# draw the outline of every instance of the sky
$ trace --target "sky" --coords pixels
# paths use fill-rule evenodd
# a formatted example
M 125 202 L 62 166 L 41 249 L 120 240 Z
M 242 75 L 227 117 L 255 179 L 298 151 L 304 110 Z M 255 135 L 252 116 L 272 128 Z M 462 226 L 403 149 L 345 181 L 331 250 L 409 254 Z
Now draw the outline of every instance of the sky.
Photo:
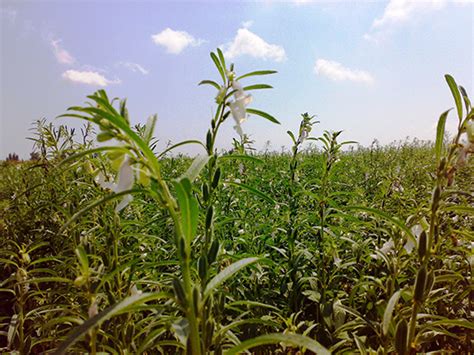
M 237 75 L 256 70 L 270 69 L 278 71 L 276 75 L 247 79 L 243 84 L 265 83 L 274 86 L 271 90 L 252 91 L 252 107 L 268 112 L 282 123 L 277 125 L 251 114 L 241 128 L 255 141 L 255 147 L 278 150 L 292 143 L 285 131 L 298 129 L 301 113 L 316 115 L 320 123 L 314 126 L 312 134 L 317 137 L 325 130 L 343 130 L 342 139 L 356 141 L 367 147 L 375 139 L 384 144 L 409 138 L 433 139 L 438 116 L 454 104 L 443 75 L 449 73 L 473 96 L 473 30 L 474 2 L 465 0 L 313 1 L 158 1 L 17 1 L 0 0 L 1 42 L 0 82 L 0 160 L 13 151 L 27 159 L 32 149 L 31 130 L 34 121 L 44 118 L 57 124 L 80 127 L 83 122 L 76 119 L 56 119 L 71 106 L 82 105 L 96 89 L 105 89 L 111 97 L 127 98 L 132 124 L 145 123 L 149 116 L 156 113 L 158 117 L 155 133 L 161 147 L 187 139 L 204 139 L 215 107 L 216 89 L 197 85 L 203 79 L 219 80 L 219 76 L 208 54 L 218 47 L 222 49 L 228 62 L 234 62 Z M 218 140 L 218 148 L 231 148 L 232 137 L 238 137 L 231 119 L 224 124 Z M 451 130 L 456 124 L 456 116 L 451 115 L 447 123 Z M 197 148 L 189 146 L 184 152 L 195 155 Z

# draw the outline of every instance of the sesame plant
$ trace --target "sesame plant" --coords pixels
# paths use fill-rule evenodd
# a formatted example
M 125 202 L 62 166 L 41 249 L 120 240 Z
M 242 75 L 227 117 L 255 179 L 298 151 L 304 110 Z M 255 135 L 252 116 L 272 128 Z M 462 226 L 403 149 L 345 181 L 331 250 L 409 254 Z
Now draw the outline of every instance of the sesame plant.
M 268 147 L 260 153 L 245 128 L 245 120 L 263 118 L 277 130 L 278 119 L 252 106 L 254 91 L 271 89 L 271 85 L 251 81 L 277 73 L 269 69 L 240 74 L 219 49 L 210 54 L 218 79 L 200 81 L 200 88 L 214 89 L 215 108 L 205 137 L 171 144 L 160 150 L 154 133 L 160 122 L 155 114 L 143 125 L 132 126 L 125 100 L 111 99 L 103 89 L 91 94 L 86 105 L 72 107 L 63 115 L 87 121 L 82 130 L 73 130 L 40 120 L 34 130 L 32 160 L 8 159 L 0 163 L 0 347 L 4 353 L 223 354 L 311 354 L 472 353 L 472 305 L 473 175 L 474 114 L 466 91 L 450 75 L 445 76 L 453 98 L 458 121 L 456 134 L 448 139 L 445 130 L 449 110 L 439 117 L 435 142 L 401 141 L 388 145 L 354 146 L 352 141 L 339 141 L 343 131 L 324 131 L 320 137 L 310 135 L 317 120 L 304 112 L 297 132 L 288 132 L 293 147 L 276 153 Z M 230 123 L 235 130 L 231 151 L 220 151 L 216 145 L 222 126 Z M 175 151 L 185 145 L 192 145 L 200 153 L 190 157 Z

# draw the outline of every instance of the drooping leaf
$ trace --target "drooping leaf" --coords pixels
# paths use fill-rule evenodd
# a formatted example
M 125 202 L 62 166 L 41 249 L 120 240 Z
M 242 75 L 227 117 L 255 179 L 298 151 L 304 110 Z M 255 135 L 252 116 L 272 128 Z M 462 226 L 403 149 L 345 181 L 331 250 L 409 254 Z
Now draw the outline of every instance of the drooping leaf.
M 265 112 L 256 109 L 248 108 L 247 107 L 246 112 L 252 114 L 257 115 L 266 119 L 274 123 L 279 124 L 281 123 L 275 118 L 269 114 Z
M 65 341 L 60 344 L 55 353 L 57 355 L 65 354 L 69 347 L 79 340 L 83 336 L 92 328 L 99 325 L 106 320 L 111 318 L 114 316 L 128 312 L 135 306 L 151 301 L 171 297 L 165 293 L 145 293 L 131 296 L 126 298 L 120 302 L 105 309 L 101 312 L 86 321 L 78 327 L 74 328 Z
M 204 300 L 211 295 L 215 289 L 242 269 L 249 265 L 250 265 L 262 259 L 258 257 L 249 257 L 235 262 L 223 270 L 212 279 L 210 281 L 207 285 L 204 294 Z
M 458 115 L 459 121 L 463 120 L 462 119 L 463 113 L 463 108 L 462 104 L 461 97 L 458 87 L 453 77 L 446 73 L 445 77 L 454 99 Z
M 293 346 L 307 349 L 318 355 L 330 355 L 330 351 L 323 346 L 315 340 L 305 336 L 299 334 L 279 333 L 273 333 L 260 336 L 247 340 L 232 348 L 226 351 L 226 355 L 240 354 L 254 347 L 258 346 L 282 343 L 289 344 Z
M 201 171 L 206 165 L 210 158 L 210 156 L 206 155 L 198 155 L 193 161 L 191 165 L 185 173 L 181 175 L 182 176 L 178 179 L 188 178 L 190 182 L 193 182 L 199 175 Z
M 384 336 L 388 334 L 389 327 L 393 316 L 393 311 L 398 302 L 401 292 L 400 290 L 397 290 L 391 297 L 388 303 L 384 312 L 382 328 Z
M 240 80 L 244 78 L 252 76 L 267 75 L 274 74 L 278 72 L 274 70 L 261 70 L 259 71 L 254 71 L 243 75 L 237 78 L 237 80 Z
M 436 160 L 439 162 L 440 161 L 443 148 L 443 143 L 445 130 L 445 126 L 448 113 L 452 109 L 445 111 L 440 117 L 438 121 L 437 128 L 436 140 L 435 145 Z

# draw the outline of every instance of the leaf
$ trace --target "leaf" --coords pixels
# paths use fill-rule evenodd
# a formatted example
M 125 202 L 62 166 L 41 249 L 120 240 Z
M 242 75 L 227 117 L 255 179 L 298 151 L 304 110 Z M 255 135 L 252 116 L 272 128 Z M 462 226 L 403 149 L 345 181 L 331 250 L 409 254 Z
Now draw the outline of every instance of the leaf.
M 134 306 L 140 305 L 146 302 L 170 297 L 165 293 L 143 293 L 145 294 L 134 295 L 126 298 L 120 302 L 105 309 L 79 326 L 73 329 L 67 338 L 56 350 L 55 354 L 58 355 L 66 354 L 67 349 L 75 343 L 92 328 L 99 325 L 103 322 L 115 316 L 132 310 Z
M 210 80 L 203 80 L 197 85 L 203 85 L 205 84 L 210 85 L 214 87 L 218 90 L 220 90 L 220 88 L 219 84 L 214 81 Z
M 290 137 L 292 140 L 294 144 L 296 144 L 296 140 L 294 134 L 290 131 L 288 129 L 287 133 Z
M 249 349 L 259 346 L 264 345 L 277 344 L 282 342 L 294 346 L 305 348 L 319 355 L 330 355 L 330 352 L 326 348 L 316 341 L 308 337 L 298 334 L 292 334 L 274 333 L 272 334 L 268 334 L 247 340 L 234 347 L 230 349 L 225 352 L 226 355 L 240 354 Z
M 243 88 L 244 91 L 248 91 L 262 89 L 270 89 L 274 88 L 270 85 L 264 84 L 254 84 L 256 85 L 252 85 L 244 87 Z
M 77 212 L 61 227 L 59 233 L 61 233 L 75 221 L 81 217 L 86 213 L 92 209 L 108 201 L 116 199 L 125 195 L 144 192 L 145 190 L 138 188 L 128 190 L 117 193 L 110 194 L 101 199 L 98 200 L 88 205 Z
M 199 175 L 201 171 L 206 165 L 210 158 L 210 156 L 208 155 L 198 155 L 193 161 L 191 165 L 185 173 L 181 175 L 182 176 L 178 179 L 188 178 L 190 182 L 193 182 Z
M 240 80 L 247 77 L 253 76 L 264 75 L 268 75 L 277 73 L 277 71 L 271 70 L 262 70 L 260 71 L 256 71 L 245 74 L 237 78 L 237 80 Z
M 257 189 L 245 184 L 231 181 L 227 181 L 226 183 L 230 185 L 233 185 L 242 188 L 259 197 L 273 204 L 276 204 L 276 201 L 270 197 L 266 194 Z
M 218 54 L 220 61 L 222 67 L 225 72 L 226 69 L 226 65 L 224 56 L 220 48 L 216 48 L 218 49 L 216 50 Z
M 219 61 L 219 60 L 216 55 L 212 52 L 211 51 L 210 55 L 213 61 L 221 76 L 224 83 L 226 81 L 225 78 L 225 74 L 223 69 Z
M 172 150 L 180 146 L 188 144 L 198 144 L 204 147 L 205 149 L 205 146 L 200 141 L 196 140 L 185 140 L 187 141 L 183 141 L 169 147 L 162 152 L 157 156 L 158 159 L 162 157 L 167 153 Z
M 445 77 L 452 94 L 455 101 L 457 111 L 459 119 L 460 122 L 462 119 L 463 114 L 463 110 L 461 98 L 458 87 L 453 77 L 446 73 Z
M 233 154 L 231 155 L 226 155 L 220 156 L 219 155 L 218 160 L 248 160 L 256 163 L 263 164 L 264 162 L 260 159 L 253 156 L 247 155 L 243 155 Z
M 242 259 L 234 263 L 227 267 L 214 277 L 207 285 L 204 294 L 204 300 L 208 298 L 212 293 L 215 289 L 242 269 L 247 266 L 262 259 L 258 257 L 250 257 L 248 258 Z
M 445 125 L 447 117 L 448 114 L 451 109 L 450 109 L 441 114 L 441 115 L 438 121 L 437 128 L 436 140 L 435 145 L 436 160 L 439 162 L 440 161 L 443 147 L 443 143 L 445 130 Z
M 392 217 L 388 214 L 377 209 L 361 206 L 348 206 L 343 209 L 361 211 L 376 215 L 392 223 L 393 225 L 398 226 L 401 230 L 405 232 L 407 236 L 413 243 L 417 244 L 417 241 L 410 229 L 402 222 L 394 217 Z
M 185 177 L 176 182 L 175 180 L 174 185 L 176 190 L 178 202 L 181 214 L 181 228 L 189 246 L 197 230 L 199 211 L 198 203 L 196 199 L 192 194 L 192 188 L 190 180 Z
M 79 245 L 75 250 L 75 252 L 79 260 L 82 271 L 83 274 L 87 274 L 89 270 L 89 262 L 87 254 L 83 246 L 84 245 Z
M 280 124 L 280 122 L 268 113 L 256 109 L 248 108 L 246 109 L 247 113 L 254 114 L 262 117 L 265 118 L 270 121 L 277 124 Z
M 386 307 L 384 312 L 382 328 L 384 336 L 385 335 L 387 335 L 392 318 L 393 314 L 393 311 L 395 307 L 398 302 L 401 292 L 400 290 L 397 290 L 391 297 Z

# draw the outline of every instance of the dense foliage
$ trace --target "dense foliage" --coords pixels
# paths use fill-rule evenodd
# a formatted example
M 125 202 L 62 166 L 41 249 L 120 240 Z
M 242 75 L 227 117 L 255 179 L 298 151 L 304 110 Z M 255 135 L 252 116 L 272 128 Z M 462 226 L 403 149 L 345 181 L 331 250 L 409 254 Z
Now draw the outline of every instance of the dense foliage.
M 448 142 L 443 135 L 447 112 L 440 117 L 435 144 L 418 141 L 344 149 L 352 142 L 340 142 L 343 132 L 323 132 L 318 139 L 309 135 L 319 133 L 313 116 L 303 113 L 299 132 L 288 132 L 293 147 L 289 153 L 255 152 L 240 125 L 249 112 L 277 123 L 276 119 L 263 111 L 248 108 L 251 98 L 247 91 L 270 88 L 265 83 L 241 87 L 239 81 L 251 76 L 274 74 L 263 70 L 236 78 L 233 66 L 227 68 L 220 50 L 211 56 L 221 76 L 222 84 L 209 80 L 202 81 L 217 88 L 217 109 L 204 143 L 189 141 L 183 143 L 200 145 L 205 154 L 194 159 L 169 153 L 174 147 L 158 153 L 153 135 L 156 118 L 151 117 L 146 126 L 130 127 L 124 100 L 116 107 L 103 90 L 89 96 L 93 105 L 72 108 L 69 114 L 90 121 L 80 133 L 38 121 L 35 159 L 28 162 L 6 161 L 0 168 L 0 349 L 22 354 L 52 352 L 154 353 L 233 354 L 248 351 L 260 353 L 409 353 L 445 350 L 457 353 L 473 352 L 472 323 L 473 164 L 467 160 L 473 149 L 473 112 L 465 91 L 447 76 L 459 119 L 457 135 Z M 234 117 L 239 135 L 233 150 L 219 155 L 214 145 L 219 127 L 229 117 Z M 318 141 L 322 149 L 310 144 Z

